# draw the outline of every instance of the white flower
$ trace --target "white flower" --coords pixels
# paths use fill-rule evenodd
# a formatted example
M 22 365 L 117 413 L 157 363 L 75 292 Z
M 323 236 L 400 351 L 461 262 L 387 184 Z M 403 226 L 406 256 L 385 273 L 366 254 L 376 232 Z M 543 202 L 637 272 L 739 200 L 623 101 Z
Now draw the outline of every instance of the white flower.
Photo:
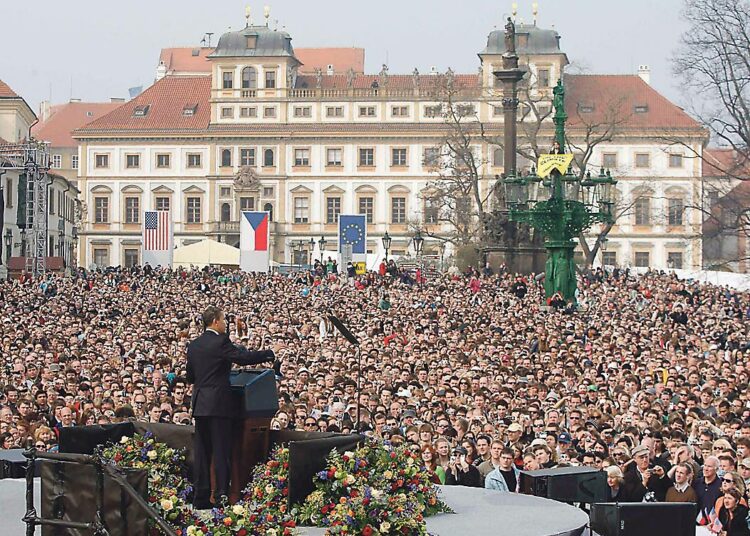
M 190 536 L 195 536 L 197 532 L 197 527 L 193 525 L 192 525 L 187 528 L 187 535 Z
M 376 489 L 372 489 L 371 492 L 372 497 L 375 499 L 379 499 L 383 496 L 383 492 L 380 490 Z
M 121 444 L 126 444 L 128 442 L 129 438 L 128 436 L 123 436 L 120 441 Z
M 351 459 L 352 458 L 354 458 L 354 453 L 351 451 L 346 451 L 343 455 Z
M 389 522 L 385 521 L 383 521 L 380 525 L 379 530 L 381 531 L 379 532 L 387 533 L 391 527 Z
M 164 500 L 161 500 L 160 504 L 163 510 L 167 512 L 171 510 L 174 506 L 171 500 L 166 499 L 162 499 Z
M 268 529 L 268 530 L 266 534 L 268 536 L 277 536 L 277 530 L 275 529 Z
M 356 480 L 354 476 L 352 475 L 348 475 L 346 478 L 346 483 L 349 485 L 353 484 Z
M 232 507 L 232 512 L 236 515 L 241 515 L 244 511 L 244 507 L 243 509 L 242 505 L 236 504 Z
M 267 494 L 271 494 L 274 490 L 275 489 L 273 485 L 269 484 L 265 487 L 265 491 Z
M 150 450 L 149 452 L 148 450 L 147 457 L 151 460 L 153 460 L 157 458 L 158 454 L 155 450 Z

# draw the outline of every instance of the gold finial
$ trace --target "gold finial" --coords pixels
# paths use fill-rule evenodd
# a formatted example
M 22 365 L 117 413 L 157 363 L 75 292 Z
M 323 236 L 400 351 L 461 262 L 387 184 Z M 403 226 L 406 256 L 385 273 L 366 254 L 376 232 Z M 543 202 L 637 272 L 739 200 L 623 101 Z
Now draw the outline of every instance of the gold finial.
M 249 5 L 247 5 L 245 9 L 246 26 L 249 26 L 251 23 L 251 9 Z
M 518 10 L 518 6 L 517 2 L 513 2 L 512 5 L 512 16 L 515 21 L 515 17 L 516 18 Z
M 538 15 L 538 2 L 533 2 L 532 5 L 533 23 L 536 27 Z
M 266 26 L 268 26 L 268 23 L 270 15 L 270 6 L 266 5 L 265 7 L 264 5 L 264 16 L 266 20 Z

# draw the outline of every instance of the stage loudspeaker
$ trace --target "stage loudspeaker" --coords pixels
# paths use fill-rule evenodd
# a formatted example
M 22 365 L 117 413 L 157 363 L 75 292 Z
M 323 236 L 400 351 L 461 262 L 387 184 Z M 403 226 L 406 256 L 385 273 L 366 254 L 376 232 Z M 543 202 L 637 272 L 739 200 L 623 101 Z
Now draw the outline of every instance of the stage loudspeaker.
M 590 522 L 591 529 L 602 536 L 661 536 L 665 535 L 676 536 L 695 536 L 696 532 L 695 523 L 697 508 L 694 503 L 601 503 L 591 505 Z
M 605 472 L 594 468 L 584 467 L 565 467 L 525 472 L 521 472 L 520 491 L 523 493 L 564 502 L 592 503 L 605 501 L 607 488 Z

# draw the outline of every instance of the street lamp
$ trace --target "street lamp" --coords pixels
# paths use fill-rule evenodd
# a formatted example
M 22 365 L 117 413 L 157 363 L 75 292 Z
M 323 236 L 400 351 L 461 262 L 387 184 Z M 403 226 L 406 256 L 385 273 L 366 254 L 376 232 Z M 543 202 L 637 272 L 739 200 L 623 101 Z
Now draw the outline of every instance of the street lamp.
M 301 266 L 302 264 L 301 259 L 301 255 L 304 249 L 304 241 L 300 240 L 293 243 L 293 248 L 295 256 L 295 262 L 298 266 L 298 270 L 301 270 Z
M 545 268 L 545 293 L 548 298 L 559 292 L 568 301 L 575 301 L 576 275 L 574 256 L 574 239 L 597 223 L 614 223 L 615 181 L 609 172 L 602 168 L 598 176 L 593 178 L 588 171 L 582 178 L 570 170 L 571 155 L 553 154 L 540 156 L 540 162 L 546 156 L 544 176 L 540 178 L 534 170 L 526 178 L 512 175 L 503 178 L 510 221 L 529 224 L 545 235 L 545 247 L 548 253 Z M 567 117 L 564 107 L 565 90 L 560 80 L 553 91 L 555 138 L 558 147 L 565 147 L 565 124 Z
M 418 229 L 413 238 L 413 243 L 416 255 L 418 260 L 418 264 L 420 271 L 419 283 L 421 289 L 421 283 L 423 276 L 422 252 L 424 243 L 424 239 L 421 234 L 421 233 Z
M 386 231 L 383 237 L 382 238 L 382 243 L 383 247 L 385 250 L 385 259 L 386 265 L 388 262 L 388 253 L 391 247 L 391 244 L 392 240 L 387 231 Z
M 313 258 L 315 243 L 314 237 L 310 237 L 309 244 L 309 263 L 310 267 L 313 263 Z
M 327 244 L 327 241 L 323 235 L 322 235 L 320 239 L 318 240 L 318 244 L 320 252 L 320 260 L 321 264 L 323 263 L 324 251 Z
M 6 229 L 4 237 L 4 242 L 6 249 L 6 264 L 11 256 L 11 252 L 13 237 L 11 229 Z

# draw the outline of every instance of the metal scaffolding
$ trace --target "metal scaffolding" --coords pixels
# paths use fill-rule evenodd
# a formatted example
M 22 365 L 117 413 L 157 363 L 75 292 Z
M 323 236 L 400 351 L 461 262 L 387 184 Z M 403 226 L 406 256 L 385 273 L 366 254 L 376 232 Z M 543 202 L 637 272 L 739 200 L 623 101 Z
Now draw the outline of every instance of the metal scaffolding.
M 0 145 L 0 168 L 20 171 L 25 175 L 26 185 L 25 227 L 29 241 L 25 259 L 25 269 L 35 277 L 46 272 L 47 215 L 49 179 L 48 175 L 49 165 L 49 149 L 48 144 L 32 140 L 28 143 Z

